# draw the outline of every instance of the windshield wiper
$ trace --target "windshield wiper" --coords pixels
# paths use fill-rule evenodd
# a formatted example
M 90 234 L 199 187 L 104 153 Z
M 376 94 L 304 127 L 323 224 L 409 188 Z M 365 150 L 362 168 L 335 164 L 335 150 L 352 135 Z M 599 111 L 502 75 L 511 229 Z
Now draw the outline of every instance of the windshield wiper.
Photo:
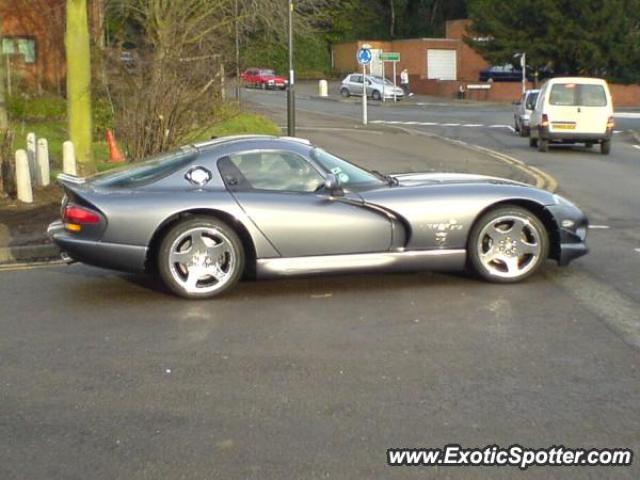
M 389 175 L 387 175 L 383 174 L 377 170 L 371 170 L 372 173 L 384 181 L 390 186 L 398 185 L 399 183 L 398 179 Z

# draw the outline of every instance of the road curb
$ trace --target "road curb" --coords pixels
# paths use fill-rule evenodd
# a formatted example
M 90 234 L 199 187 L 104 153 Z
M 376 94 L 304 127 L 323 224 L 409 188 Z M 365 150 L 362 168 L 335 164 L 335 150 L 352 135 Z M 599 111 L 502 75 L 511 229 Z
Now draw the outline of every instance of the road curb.
M 8 247 L 0 247 L 0 265 L 5 266 L 7 265 L 28 262 L 33 262 L 45 260 L 59 259 L 60 255 L 60 250 L 55 244 L 41 244 L 39 245 L 31 245 Z
M 536 167 L 531 166 L 518 159 L 488 148 L 472 144 L 433 133 L 429 133 L 393 125 L 387 127 L 403 131 L 408 134 L 413 135 L 418 135 L 437 138 L 450 143 L 472 150 L 486 154 L 523 172 L 534 179 L 536 187 L 542 189 L 552 192 L 556 192 L 559 185 L 557 180 L 551 175 Z

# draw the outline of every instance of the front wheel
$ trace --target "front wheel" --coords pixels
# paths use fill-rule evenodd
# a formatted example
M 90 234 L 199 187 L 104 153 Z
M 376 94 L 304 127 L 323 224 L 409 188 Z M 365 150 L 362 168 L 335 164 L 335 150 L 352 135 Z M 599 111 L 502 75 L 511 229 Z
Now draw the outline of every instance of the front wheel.
M 162 241 L 158 253 L 158 272 L 164 284 L 175 294 L 187 298 L 208 298 L 220 295 L 235 285 L 243 273 L 245 258 L 241 241 L 233 230 L 223 222 L 213 217 L 198 216 L 180 222 L 170 229 Z
M 379 92 L 376 90 L 374 90 L 372 94 L 372 99 L 378 101 L 382 99 L 380 92 Z
M 486 280 L 499 283 L 513 283 L 523 280 L 536 272 L 542 265 L 548 256 L 549 242 L 547 230 L 539 219 L 528 210 L 514 205 L 497 208 L 485 214 L 477 221 L 472 230 L 468 242 L 468 254 L 470 262 L 476 272 Z
M 350 96 L 350 92 L 348 88 L 341 88 L 340 93 L 340 94 L 343 98 L 347 98 Z

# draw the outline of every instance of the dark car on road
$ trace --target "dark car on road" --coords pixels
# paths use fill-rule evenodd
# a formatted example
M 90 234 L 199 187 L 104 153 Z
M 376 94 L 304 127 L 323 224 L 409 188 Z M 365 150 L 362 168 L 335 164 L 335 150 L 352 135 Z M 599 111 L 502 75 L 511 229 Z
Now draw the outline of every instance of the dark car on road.
M 66 175 L 59 177 L 65 192 L 62 206 L 63 218 L 49 227 L 49 234 L 68 258 L 112 269 L 156 273 L 172 292 L 188 298 L 212 297 L 229 289 L 244 275 L 262 277 L 383 270 L 461 270 L 468 267 L 487 280 L 502 283 L 521 281 L 536 272 L 549 257 L 564 265 L 586 253 L 587 218 L 576 206 L 556 194 L 513 181 L 478 175 L 446 173 L 418 173 L 386 175 L 359 167 L 299 138 L 240 135 L 189 146 L 126 169 L 85 179 Z
M 480 72 L 479 79 L 481 81 L 512 82 L 517 81 L 522 81 L 522 70 L 509 64 L 505 64 L 507 65 L 493 66 Z

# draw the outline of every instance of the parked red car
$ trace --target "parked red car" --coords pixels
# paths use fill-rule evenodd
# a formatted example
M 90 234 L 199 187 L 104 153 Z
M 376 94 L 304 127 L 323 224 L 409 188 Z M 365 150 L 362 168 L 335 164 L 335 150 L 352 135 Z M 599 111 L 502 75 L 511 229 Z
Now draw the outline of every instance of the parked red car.
M 277 88 L 282 90 L 286 89 L 288 83 L 287 80 L 280 76 L 276 75 L 274 70 L 270 69 L 256 68 L 250 68 L 241 74 L 241 78 L 247 86 L 251 86 L 256 88 L 269 89 L 273 89 Z

